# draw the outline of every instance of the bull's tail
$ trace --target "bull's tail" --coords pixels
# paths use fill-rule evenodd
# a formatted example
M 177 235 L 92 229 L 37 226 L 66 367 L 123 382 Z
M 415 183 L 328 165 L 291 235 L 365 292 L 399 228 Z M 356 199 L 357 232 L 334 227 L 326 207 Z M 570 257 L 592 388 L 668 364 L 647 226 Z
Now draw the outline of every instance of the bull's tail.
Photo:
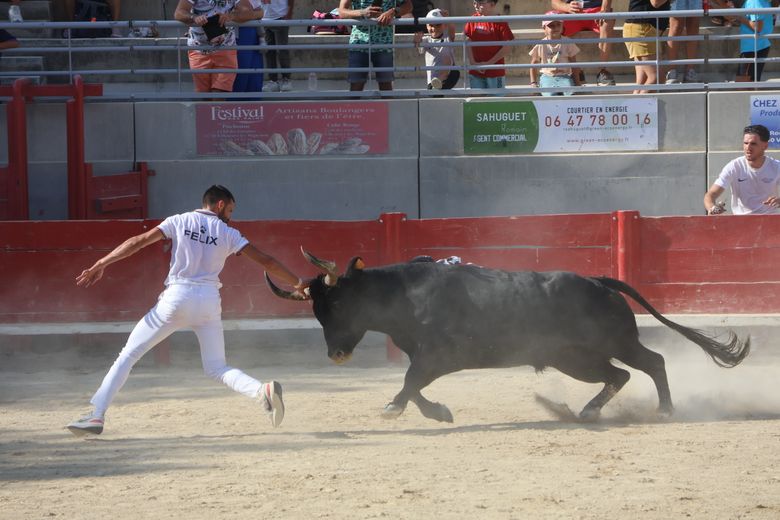
M 646 309 L 657 319 L 665 325 L 681 334 L 702 348 L 713 360 L 718 366 L 730 368 L 739 364 L 750 352 L 750 339 L 749 335 L 743 342 L 733 331 L 728 331 L 728 339 L 724 342 L 717 341 L 714 337 L 705 334 L 701 331 L 683 326 L 668 319 L 661 314 L 633 288 L 624 282 L 609 277 L 595 277 L 602 285 L 625 294 L 629 296 Z

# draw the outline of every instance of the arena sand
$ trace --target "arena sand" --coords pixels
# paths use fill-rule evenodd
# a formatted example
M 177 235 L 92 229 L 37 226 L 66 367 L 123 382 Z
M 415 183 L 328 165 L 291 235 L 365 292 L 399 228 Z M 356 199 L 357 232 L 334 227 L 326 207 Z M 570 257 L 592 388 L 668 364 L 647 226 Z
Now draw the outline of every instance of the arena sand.
M 424 392 L 428 398 L 448 404 L 455 417 L 455 424 L 439 424 L 423 418 L 413 404 L 395 422 L 380 419 L 379 410 L 401 387 L 406 366 L 386 363 L 381 349 L 358 349 L 353 365 L 335 366 L 326 362 L 323 349 L 243 349 L 228 360 L 262 379 L 273 377 L 284 384 L 287 415 L 281 428 L 273 429 L 256 404 L 221 387 L 201 374 L 195 345 L 175 353 L 172 367 L 157 367 L 146 358 L 137 367 L 109 413 L 105 434 L 88 440 L 75 438 L 62 427 L 82 412 L 119 346 L 106 347 L 98 357 L 83 351 L 72 353 L 16 350 L 3 355 L 0 379 L 0 519 L 65 518 L 309 519 L 432 518 L 442 519 L 635 518 L 778 519 L 780 511 L 780 356 L 756 352 L 741 366 L 732 370 L 717 369 L 696 347 L 680 340 L 681 357 L 665 353 L 677 413 L 667 421 L 654 415 L 657 400 L 649 377 L 632 370 L 632 379 L 594 425 L 559 420 L 534 401 L 535 392 L 579 410 L 601 387 L 575 381 L 552 370 L 537 375 L 529 368 L 461 372 L 439 379 Z

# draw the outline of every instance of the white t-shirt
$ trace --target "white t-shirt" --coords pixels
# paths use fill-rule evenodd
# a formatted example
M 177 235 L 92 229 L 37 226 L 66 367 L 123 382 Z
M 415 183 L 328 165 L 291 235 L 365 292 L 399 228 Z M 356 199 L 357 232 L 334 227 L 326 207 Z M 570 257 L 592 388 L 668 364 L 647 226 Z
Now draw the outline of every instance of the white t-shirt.
M 447 66 L 453 66 L 455 62 L 454 46 L 433 46 L 424 48 L 426 66 L 432 67 Z M 439 38 L 435 38 L 428 34 L 423 37 L 423 42 L 437 44 L 435 43 L 452 42 L 449 36 L 444 34 Z M 427 80 L 430 84 L 436 70 L 427 70 Z
M 539 59 L 539 63 L 552 65 L 548 67 L 539 68 L 540 73 L 549 76 L 554 76 L 571 75 L 572 71 L 571 67 L 561 67 L 560 64 L 566 64 L 570 63 L 570 58 L 577 55 L 580 49 L 573 43 L 567 43 L 568 38 L 563 37 L 559 40 L 544 40 L 557 43 L 549 43 L 539 44 L 533 47 L 529 54 L 533 58 Z
M 249 0 L 255 10 L 259 7 L 263 9 L 263 18 L 270 20 L 277 20 L 282 18 L 286 15 L 289 8 L 288 0 Z
M 208 285 L 220 288 L 219 275 L 228 256 L 238 253 L 249 243 L 237 230 L 226 224 L 213 212 L 203 209 L 168 217 L 158 227 L 166 237 L 172 240 L 172 250 L 170 268 L 165 282 L 166 286 L 173 284 Z
M 761 203 L 771 196 L 778 196 L 780 183 L 780 161 L 765 155 L 765 161 L 760 169 L 755 170 L 748 165 L 747 161 L 744 156 L 733 160 L 724 167 L 715 183 L 719 187 L 731 189 L 731 206 L 733 214 L 737 215 L 752 214 L 771 214 L 778 213 L 778 209 Z

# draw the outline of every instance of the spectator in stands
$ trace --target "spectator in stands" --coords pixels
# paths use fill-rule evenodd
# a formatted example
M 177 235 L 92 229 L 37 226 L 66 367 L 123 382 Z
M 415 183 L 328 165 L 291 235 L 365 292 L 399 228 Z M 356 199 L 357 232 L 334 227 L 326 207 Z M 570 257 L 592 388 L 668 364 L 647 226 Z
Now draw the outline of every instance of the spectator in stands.
M 628 38 L 653 38 L 658 36 L 668 27 L 668 18 L 662 11 L 669 11 L 669 0 L 630 0 L 628 12 L 647 13 L 643 16 L 639 14 L 637 18 L 626 19 L 623 28 L 623 37 Z M 625 42 L 629 55 L 638 64 L 635 66 L 636 74 L 635 82 L 639 85 L 648 85 L 657 83 L 656 68 L 654 64 L 642 62 L 654 61 L 656 54 L 656 41 L 639 41 Z M 647 89 L 639 88 L 634 90 L 634 94 L 647 93 Z
M 265 52 L 265 58 L 268 68 L 274 69 L 279 68 L 290 69 L 290 49 L 275 49 L 276 45 L 287 45 L 289 40 L 289 26 L 265 27 L 265 41 L 268 47 Z M 258 0 L 263 2 L 264 18 L 268 20 L 291 19 L 294 6 L 294 0 Z M 276 72 L 270 72 L 266 83 L 262 89 L 267 92 L 287 92 L 292 90 L 291 76 L 289 72 L 284 72 L 280 74 Z
M 394 60 L 393 49 L 385 46 L 393 44 L 394 27 L 392 24 L 394 20 L 412 11 L 412 0 L 340 0 L 339 9 L 339 17 L 347 19 L 375 19 L 377 24 L 365 25 L 357 25 L 352 27 L 349 43 L 353 45 L 377 45 L 370 50 L 366 48 L 348 50 L 348 68 L 369 68 L 369 59 L 372 66 L 378 68 L 394 68 Z M 362 91 L 368 78 L 368 70 L 348 72 L 348 79 L 350 86 L 350 91 Z M 394 72 L 390 71 L 376 71 L 375 76 L 380 91 L 388 91 L 393 89 Z
M 563 87 L 571 87 L 580 84 L 579 77 L 579 68 L 567 66 L 567 64 L 576 63 L 576 55 L 580 50 L 575 44 L 568 42 L 568 38 L 562 36 L 563 22 L 559 20 L 544 20 L 542 24 L 545 34 L 546 43 L 535 45 L 529 53 L 531 57 L 531 63 L 536 64 L 540 63 L 548 66 L 538 69 L 534 68 L 530 69 L 531 86 L 544 88 Z M 548 91 L 542 92 L 542 96 L 567 95 L 573 95 L 572 91 L 561 92 Z
M 112 401 L 126 381 L 132 368 L 142 356 L 175 331 L 183 329 L 193 329 L 198 339 L 204 371 L 210 376 L 235 391 L 256 400 L 270 416 L 274 428 L 280 424 L 284 415 L 281 384 L 273 381 L 263 384 L 241 371 L 226 364 L 221 309 L 219 276 L 228 257 L 239 254 L 256 262 L 271 274 L 285 280 L 299 291 L 304 288 L 304 282 L 273 257 L 257 249 L 235 229 L 228 225 L 235 206 L 235 199 L 227 188 L 214 184 L 204 193 L 201 209 L 169 217 L 153 229 L 128 239 L 75 278 L 78 286 L 88 287 L 98 282 L 109 265 L 129 257 L 160 240 L 172 239 L 171 263 L 164 290 L 155 306 L 136 325 L 119 355 L 91 400 L 94 409 L 87 415 L 69 424 L 68 429 L 76 435 L 101 434 L 104 426 L 104 416 Z
M 433 9 L 423 17 L 439 19 L 443 23 L 427 24 L 427 34 L 415 33 L 414 41 L 420 53 L 424 53 L 426 66 L 434 68 L 427 70 L 427 89 L 452 89 L 457 83 L 460 77 L 460 72 L 456 70 L 437 69 L 436 67 L 450 67 L 455 65 L 455 53 L 453 47 L 440 44 L 454 42 L 456 33 L 454 24 L 449 23 L 445 24 L 444 19 L 449 13 L 443 9 Z M 422 42 L 429 44 L 424 47 L 419 47 Z
M 611 43 L 603 40 L 614 37 L 615 20 L 593 19 L 591 20 L 572 20 L 563 22 L 563 35 L 570 37 L 581 31 L 593 31 L 599 34 L 600 40 L 599 44 L 600 62 L 608 62 L 610 58 Z M 551 0 L 551 7 L 556 13 L 563 14 L 567 13 L 572 14 L 612 12 L 612 0 Z M 608 86 L 615 85 L 614 76 L 603 66 L 596 76 L 596 83 L 600 86 Z M 580 72 L 579 82 L 584 83 L 584 75 Z
M 262 53 L 257 49 L 241 49 L 240 46 L 258 46 L 261 40 L 260 32 L 257 30 L 261 27 L 241 26 L 237 28 L 237 44 L 239 48 L 237 51 L 237 59 L 238 69 L 262 69 L 264 66 L 264 61 Z M 263 79 L 263 72 L 248 72 L 246 73 L 237 73 L 233 85 L 232 92 L 260 92 L 264 90 Z M 259 19 L 264 18 L 265 12 L 262 7 L 264 0 L 249 0 L 251 6 L 254 12 L 254 19 Z
M 401 18 L 409 18 L 413 19 L 424 18 L 428 12 L 436 8 L 434 4 L 431 0 L 412 0 L 412 11 L 402 16 Z M 426 26 L 422 24 L 412 24 L 408 25 L 396 25 L 396 33 L 408 34 L 413 33 L 424 33 L 426 30 Z
M 700 17 L 680 17 L 672 16 L 669 20 L 669 30 L 668 37 L 673 38 L 668 41 L 668 60 L 677 60 L 680 48 L 684 47 L 687 60 L 696 59 L 699 41 L 691 40 L 683 42 L 673 39 L 681 36 L 699 36 Z M 670 0 L 670 8 L 672 12 L 684 10 L 701 10 L 703 6 L 703 0 Z M 681 78 L 676 66 L 672 65 L 666 74 L 665 84 L 681 84 Z M 686 64 L 683 78 L 685 82 L 699 82 L 698 74 L 693 64 Z
M 14 22 L 16 23 L 24 21 L 21 12 L 20 4 L 20 0 L 12 0 L 8 9 L 8 18 L 10 22 Z
M 225 0 L 218 3 L 208 0 L 179 0 L 175 13 L 176 20 L 189 25 L 188 44 L 191 48 L 188 53 L 190 68 L 194 70 L 223 69 L 238 69 L 237 52 L 233 49 L 219 49 L 223 46 L 234 46 L 236 42 L 236 28 L 228 22 L 241 23 L 262 17 L 262 11 L 257 12 L 253 10 L 248 0 Z M 204 74 L 192 74 L 196 92 L 232 92 L 236 73 L 220 73 Z M 217 48 L 197 49 L 205 46 Z
M 776 214 L 780 205 L 780 161 L 765 155 L 770 139 L 770 131 L 764 125 L 750 125 L 743 129 L 743 156 L 729 162 L 723 169 L 716 180 L 704 196 L 703 203 L 708 215 L 716 215 L 724 212 L 725 202 L 717 202 L 718 198 L 727 188 L 731 188 L 731 208 L 734 215 L 757 214 Z
M 4 29 L 0 29 L 0 51 L 19 47 L 19 44 L 16 38 L 10 33 Z
M 510 41 L 514 40 L 514 36 L 508 24 L 504 22 L 468 22 L 464 27 L 464 35 L 469 42 L 491 42 Z M 505 57 L 511 50 L 511 46 L 505 45 L 475 46 L 469 45 L 466 50 L 470 65 L 504 65 Z M 490 69 L 475 69 L 469 70 L 469 88 L 490 89 L 505 88 L 505 68 L 492 68 Z M 497 16 L 496 0 L 474 0 L 475 12 L 472 16 Z
M 111 19 L 115 21 L 120 19 L 120 0 L 63 0 L 64 4 L 65 12 L 69 20 L 76 20 L 76 14 L 87 8 L 82 4 L 103 4 L 108 7 L 111 14 Z M 122 37 L 121 29 L 115 26 L 111 31 L 111 37 Z M 63 35 L 67 37 L 69 33 L 69 29 L 66 29 Z
M 772 33 L 774 29 L 774 18 L 772 14 L 749 14 L 745 16 L 737 16 L 731 17 L 731 22 L 739 24 L 741 36 L 740 43 L 740 58 L 758 59 L 763 59 L 768 57 L 771 45 L 771 41 L 764 36 Z M 739 64 L 737 73 L 738 79 L 746 81 L 761 81 L 764 62 L 754 63 L 743 63 Z M 756 9 L 772 7 L 769 0 L 746 0 L 741 9 Z M 758 38 L 753 37 L 757 34 Z

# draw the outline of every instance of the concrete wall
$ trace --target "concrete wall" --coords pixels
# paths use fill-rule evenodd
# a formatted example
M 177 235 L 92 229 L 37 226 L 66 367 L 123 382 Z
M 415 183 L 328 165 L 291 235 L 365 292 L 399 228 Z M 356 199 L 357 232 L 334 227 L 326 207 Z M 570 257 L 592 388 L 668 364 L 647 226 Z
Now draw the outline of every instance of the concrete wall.
M 389 100 L 390 153 L 381 156 L 251 157 L 200 157 L 195 154 L 194 103 L 88 103 L 86 113 L 87 158 L 98 175 L 128 171 L 135 161 L 146 161 L 157 174 L 149 180 L 150 218 L 158 218 L 194 207 L 206 185 L 218 182 L 233 188 L 240 201 L 236 219 L 308 219 L 355 220 L 376 218 L 381 212 L 406 212 L 410 218 L 600 212 L 637 208 L 643 215 L 701 215 L 701 197 L 725 163 L 741 154 L 741 128 L 749 122 L 749 92 L 660 94 L 659 99 L 659 151 L 591 154 L 545 154 L 486 156 L 463 156 L 462 99 Z M 65 113 L 62 103 L 34 103 L 27 109 L 30 164 L 30 202 L 32 219 L 63 219 L 67 215 Z M 7 162 L 6 140 L 0 140 L 0 165 Z M 0 128 L 6 128 L 5 107 L 0 105 Z M 761 95 L 780 95 L 773 91 Z

